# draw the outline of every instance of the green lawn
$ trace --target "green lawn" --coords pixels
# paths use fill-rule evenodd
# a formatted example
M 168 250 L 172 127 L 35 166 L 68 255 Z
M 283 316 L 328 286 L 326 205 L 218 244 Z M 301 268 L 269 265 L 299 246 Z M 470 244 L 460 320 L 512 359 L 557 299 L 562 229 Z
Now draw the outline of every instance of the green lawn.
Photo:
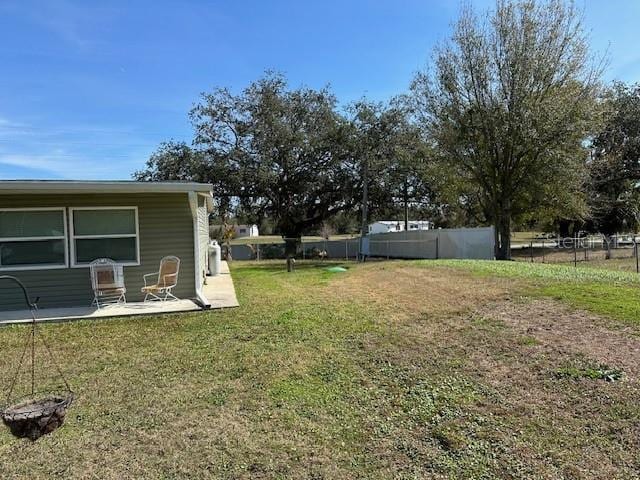
M 563 301 L 578 308 L 582 308 L 603 315 L 608 318 L 632 324 L 640 324 L 640 275 L 632 271 L 613 268 L 609 269 L 599 268 L 585 263 L 576 268 L 572 265 L 536 264 L 513 262 L 494 262 L 450 261 L 444 260 L 433 263 L 437 265 L 445 265 L 463 269 L 484 276 L 499 276 L 528 279 L 529 288 L 527 293 L 532 296 L 544 296 Z
M 640 469 L 638 423 L 640 416 L 639 277 L 623 272 L 518 263 L 455 261 L 349 263 L 347 273 L 327 273 L 325 264 L 299 262 L 295 274 L 286 274 L 282 262 L 234 262 L 232 269 L 241 308 L 193 314 L 46 325 L 42 327 L 78 395 L 64 428 L 33 443 L 15 440 L 4 429 L 0 435 L 0 478 L 381 478 L 633 478 Z M 7 379 L 18 358 L 25 327 L 0 328 L 0 378 Z

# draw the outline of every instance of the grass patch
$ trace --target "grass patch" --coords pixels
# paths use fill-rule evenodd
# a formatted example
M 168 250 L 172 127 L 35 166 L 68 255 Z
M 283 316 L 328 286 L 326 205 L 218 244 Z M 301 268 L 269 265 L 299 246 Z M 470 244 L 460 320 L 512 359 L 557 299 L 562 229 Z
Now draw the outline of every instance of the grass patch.
M 421 261 L 417 264 L 429 267 L 444 267 L 458 269 L 463 269 L 483 278 L 500 277 L 528 280 L 528 283 L 523 286 L 522 293 L 534 296 L 544 296 L 559 300 L 577 308 L 581 308 L 610 318 L 632 324 L 640 324 L 640 276 L 634 272 L 617 271 L 602 269 L 577 267 L 562 265 L 537 264 L 514 262 L 456 260 L 440 260 L 427 262 Z
M 536 293 L 568 303 L 573 306 L 636 325 L 640 322 L 640 289 L 636 286 L 630 286 L 602 283 L 590 283 L 586 282 L 578 284 L 560 282 L 550 285 L 538 286 Z
M 520 345 L 527 346 L 532 346 L 539 345 L 540 343 L 535 337 L 529 336 L 522 336 L 517 339 L 517 343 Z
M 561 282 L 597 282 L 623 284 L 640 284 L 640 276 L 634 272 L 619 271 L 563 265 L 517 262 L 470 260 L 437 260 L 433 261 L 417 261 L 418 264 L 426 266 L 442 266 L 467 270 L 483 276 L 497 276 L 513 278 L 551 280 Z
M 561 379 L 567 378 L 576 380 L 584 378 L 594 380 L 604 380 L 608 382 L 612 382 L 620 380 L 623 378 L 623 372 L 618 369 L 612 368 L 606 365 L 602 365 L 595 367 L 581 367 L 571 366 L 558 369 L 554 372 L 554 377 Z

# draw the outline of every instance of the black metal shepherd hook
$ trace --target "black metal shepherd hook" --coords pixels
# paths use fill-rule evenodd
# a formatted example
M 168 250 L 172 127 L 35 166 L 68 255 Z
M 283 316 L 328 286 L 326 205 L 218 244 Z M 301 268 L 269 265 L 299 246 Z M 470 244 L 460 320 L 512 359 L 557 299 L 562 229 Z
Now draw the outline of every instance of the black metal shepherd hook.
M 3 421 L 10 429 L 14 436 L 34 440 L 45 434 L 49 433 L 63 424 L 66 411 L 74 399 L 74 395 L 67 381 L 57 363 L 47 343 L 41 334 L 39 337 L 60 377 L 65 384 L 66 390 L 63 394 L 51 393 L 36 398 L 35 385 L 35 372 L 36 312 L 38 299 L 31 301 L 26 288 L 22 282 L 13 276 L 3 275 L 0 280 L 10 280 L 17 284 L 22 290 L 26 304 L 32 315 L 32 325 L 16 372 L 11 382 L 6 401 L 7 406 L 0 413 Z M 20 402 L 14 405 L 9 405 L 29 344 L 31 348 L 31 398 L 27 401 Z
M 37 298 L 35 302 L 31 302 L 26 288 L 22 282 L 15 277 L 7 275 L 0 276 L 0 280 L 10 280 L 17 284 L 22 290 L 27 308 L 31 311 L 32 321 L 32 325 L 30 337 L 31 349 L 31 394 L 34 395 L 35 385 L 35 325 L 36 321 L 34 312 L 37 310 Z M 13 392 L 19 371 L 21 367 L 29 342 L 25 345 L 25 349 L 20 360 L 20 365 L 13 380 L 12 381 L 6 401 L 8 403 Z
M 37 302 L 39 297 L 32 303 L 29 297 L 26 288 L 20 280 L 15 277 L 8 275 L 0 275 L 0 280 L 10 280 L 18 284 L 22 291 L 24 296 L 25 302 L 30 310 L 37 310 Z

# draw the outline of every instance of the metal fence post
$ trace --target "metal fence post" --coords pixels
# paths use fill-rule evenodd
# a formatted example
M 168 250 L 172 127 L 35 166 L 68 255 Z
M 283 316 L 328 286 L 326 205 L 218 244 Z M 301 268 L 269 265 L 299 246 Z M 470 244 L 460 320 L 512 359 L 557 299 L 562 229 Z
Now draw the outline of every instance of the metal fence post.
M 587 261 L 588 261 L 588 241 L 585 240 L 584 245 L 584 260 Z
M 390 246 L 390 242 L 391 241 L 387 240 L 387 260 L 391 259 L 390 258 L 390 251 L 389 253 Z
M 573 241 L 574 259 L 574 267 L 577 267 L 577 252 L 576 243 L 576 239 L 575 235 Z
M 345 240 L 345 260 L 348 260 L 348 240 Z
M 435 256 L 436 260 L 439 259 L 439 233 L 436 237 L 436 254 Z
M 545 263 L 545 242 L 543 239 L 542 244 L 542 263 Z
M 533 250 L 533 241 L 530 241 L 530 255 L 531 263 L 535 262 L 534 261 Z
M 636 264 L 636 273 L 640 273 L 639 257 L 638 252 L 638 246 L 635 236 L 634 239 L 634 249 Z

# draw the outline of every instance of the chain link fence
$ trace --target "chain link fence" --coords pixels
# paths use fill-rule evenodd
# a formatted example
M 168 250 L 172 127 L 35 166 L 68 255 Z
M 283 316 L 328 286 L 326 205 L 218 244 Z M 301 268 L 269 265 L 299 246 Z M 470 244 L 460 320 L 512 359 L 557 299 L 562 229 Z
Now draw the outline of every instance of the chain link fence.
M 595 265 L 607 263 L 614 264 L 625 270 L 634 270 L 640 274 L 640 264 L 638 256 L 638 252 L 640 241 L 640 235 L 620 235 L 614 236 L 592 235 L 583 237 L 533 238 L 518 242 L 512 246 L 512 258 L 519 261 L 525 261 L 535 263 L 557 263 L 572 264 L 576 266 L 590 262 Z
M 349 239 L 304 241 L 298 243 L 295 258 L 300 260 L 313 259 L 336 259 L 353 260 L 358 258 L 360 243 L 360 237 L 348 238 Z M 285 259 L 285 238 L 280 241 L 261 243 L 232 244 L 230 247 L 233 260 L 258 260 Z M 223 255 L 229 247 L 223 246 Z
M 394 259 L 428 259 L 451 258 L 492 259 L 494 250 L 494 236 L 492 226 L 483 228 L 453 229 L 443 229 L 375 234 L 359 237 L 340 239 L 313 240 L 298 242 L 295 258 L 301 260 L 314 259 L 355 260 L 361 254 L 369 258 Z M 284 239 L 278 242 L 266 243 L 251 243 L 230 245 L 233 260 L 265 260 L 286 258 Z

